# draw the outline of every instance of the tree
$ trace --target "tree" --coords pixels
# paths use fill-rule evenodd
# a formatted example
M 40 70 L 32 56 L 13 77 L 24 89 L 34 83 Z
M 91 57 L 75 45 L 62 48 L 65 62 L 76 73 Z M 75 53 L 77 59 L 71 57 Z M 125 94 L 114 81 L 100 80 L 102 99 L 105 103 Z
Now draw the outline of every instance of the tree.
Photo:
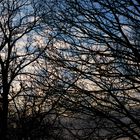
M 139 92 L 140 91 L 139 84 L 140 79 L 139 75 L 140 69 L 139 36 L 140 18 L 139 20 L 140 12 L 140 4 L 138 0 L 127 0 L 122 1 L 108 0 L 103 1 L 99 0 L 82 0 L 84 1 L 76 0 L 52 0 L 50 5 L 46 5 L 45 9 L 48 9 L 52 12 L 45 14 L 45 12 L 41 15 L 44 17 L 49 14 L 51 20 L 43 20 L 49 25 L 53 32 L 57 33 L 56 39 L 64 44 L 59 47 L 56 44 L 56 51 L 51 53 L 55 55 L 53 60 L 47 54 L 45 58 L 50 59 L 61 69 L 65 69 L 76 75 L 77 79 L 75 82 L 69 81 L 60 76 L 59 79 L 67 84 L 72 88 L 77 90 L 78 92 L 73 95 L 67 93 L 62 101 L 62 106 L 74 112 L 77 111 L 86 114 L 88 114 L 97 120 L 103 120 L 99 122 L 101 127 L 95 127 L 93 133 L 94 139 L 104 139 L 104 137 L 101 130 L 107 131 L 106 136 L 107 138 L 114 139 L 118 137 L 129 137 L 132 139 L 136 140 L 140 139 L 139 130 L 140 132 L 140 126 L 139 122 L 140 118 L 139 105 L 140 105 Z M 112 132 L 111 127 L 116 132 Z M 53 4 L 53 7 L 49 6 Z M 66 99 L 68 103 L 65 103 Z M 61 71 L 59 71 L 61 76 Z
M 35 1 L 29 0 L 0 0 L 0 19 L 1 17 L 0 26 L 0 92 L 0 103 L 1 107 L 0 126 L 0 135 L 2 140 L 5 140 L 7 137 L 7 132 L 8 110 L 8 105 L 16 101 L 17 104 L 22 102 L 22 99 L 26 93 L 27 95 L 32 94 L 33 96 L 32 88 L 32 84 L 37 75 L 38 71 L 38 61 L 41 60 L 41 56 L 49 43 L 49 39 L 44 39 L 43 35 L 39 35 L 38 32 L 42 33 L 42 26 L 40 23 L 41 17 L 40 19 L 39 13 L 40 13 L 38 9 L 36 9 L 36 5 Z M 45 29 L 45 25 L 43 28 Z M 19 105 L 22 106 L 22 104 Z

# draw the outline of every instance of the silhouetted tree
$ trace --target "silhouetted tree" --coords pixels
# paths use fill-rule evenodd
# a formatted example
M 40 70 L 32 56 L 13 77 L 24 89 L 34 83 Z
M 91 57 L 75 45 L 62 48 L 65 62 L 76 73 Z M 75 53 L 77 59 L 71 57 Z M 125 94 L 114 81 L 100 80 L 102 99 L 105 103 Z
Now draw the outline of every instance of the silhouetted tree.
M 111 139 L 114 139 L 118 137 L 129 137 L 132 139 L 136 140 L 140 139 L 139 130 L 140 132 L 140 114 L 139 110 L 140 102 L 139 93 L 140 89 L 139 87 L 140 79 L 139 75 L 140 71 L 140 53 L 139 38 L 140 18 L 139 20 L 140 12 L 140 2 L 137 0 L 126 0 L 122 1 L 108 0 L 92 0 L 52 0 L 49 4 L 47 3 L 43 5 L 47 12 L 45 15 L 45 9 L 42 15 L 45 23 L 49 25 L 53 33 L 58 34 L 56 38 L 61 45 L 53 45 L 52 58 L 50 58 L 47 54 L 45 58 L 49 59 L 56 64 L 60 75 L 62 74 L 62 70 L 69 72 L 64 76 L 60 76 L 59 79 L 69 87 L 77 91 L 73 93 L 74 94 L 66 92 L 61 103 L 64 108 L 76 112 L 87 114 L 95 119 L 96 124 L 91 131 L 91 139 L 104 139 L 104 137 Z M 50 15 L 50 20 L 45 20 L 46 15 Z M 70 73 L 78 78 L 71 78 Z M 68 79 L 65 79 L 66 75 Z
M 0 60 L 0 108 L 1 112 L 0 117 L 0 136 L 2 140 L 6 140 L 7 131 L 8 109 L 8 105 L 14 102 L 18 105 L 17 107 L 22 106 L 22 100 L 25 95 L 34 94 L 32 87 L 33 79 L 35 79 L 38 72 L 38 67 L 37 65 L 40 58 L 41 61 L 41 55 L 44 51 L 49 42 L 47 38 L 44 40 L 43 36 L 38 34 L 38 32 L 42 33 L 42 26 L 40 23 L 41 18 L 39 16 L 39 10 L 34 6 L 36 5 L 35 1 L 29 0 L 1 0 L 0 3 Z

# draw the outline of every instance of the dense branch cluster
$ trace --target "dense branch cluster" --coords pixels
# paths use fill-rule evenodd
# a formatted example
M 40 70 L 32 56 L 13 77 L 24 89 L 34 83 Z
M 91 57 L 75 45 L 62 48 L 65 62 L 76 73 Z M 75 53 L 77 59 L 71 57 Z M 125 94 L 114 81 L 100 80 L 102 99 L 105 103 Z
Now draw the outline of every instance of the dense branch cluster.
M 36 0 L 1 0 L 0 3 L 0 91 L 0 135 L 2 140 L 11 139 L 40 139 L 89 140 L 116 140 L 120 138 L 125 138 L 135 140 L 140 140 L 140 85 L 140 17 L 140 4 L 139 0 L 75 0 L 44 0 L 40 1 Z

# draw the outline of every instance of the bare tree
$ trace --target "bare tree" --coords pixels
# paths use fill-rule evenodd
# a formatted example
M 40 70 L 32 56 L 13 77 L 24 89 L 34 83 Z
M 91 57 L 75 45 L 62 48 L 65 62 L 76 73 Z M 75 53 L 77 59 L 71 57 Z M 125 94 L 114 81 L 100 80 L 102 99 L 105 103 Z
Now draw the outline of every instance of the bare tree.
M 139 130 L 140 132 L 140 123 L 139 125 L 140 115 L 139 108 L 140 104 L 139 91 L 140 91 L 139 84 L 140 79 L 139 75 L 140 69 L 140 53 L 139 38 L 140 18 L 139 20 L 140 12 L 140 4 L 138 0 L 127 0 L 122 1 L 108 0 L 103 1 L 99 0 L 82 0 L 84 1 L 76 0 L 64 0 L 58 1 L 52 0 L 50 5 L 45 5 L 50 11 L 50 20 L 43 20 L 49 25 L 53 32 L 58 33 L 57 40 L 64 43 L 59 48 L 58 45 L 53 45 L 56 51 L 51 53 L 54 57 L 53 59 L 49 58 L 58 66 L 60 75 L 62 74 L 62 69 L 69 72 L 67 75 L 67 79 L 61 76 L 58 78 L 77 92 L 73 94 L 67 92 L 62 101 L 63 107 L 72 111 L 73 112 L 80 112 L 86 114 L 88 114 L 94 118 L 95 122 L 97 121 L 96 125 L 93 129 L 91 137 L 94 139 L 104 139 L 104 137 L 111 139 L 114 139 L 118 137 L 129 137 L 132 139 L 136 140 L 140 139 Z M 74 74 L 76 78 L 71 79 L 70 73 Z M 42 15 L 45 19 L 46 14 L 45 11 Z M 104 136 L 102 132 L 106 132 Z M 53 4 L 53 7 L 49 6 Z M 45 56 L 48 58 L 48 55 Z
M 45 50 L 50 40 L 44 38 L 42 34 L 42 30 L 45 26 L 42 27 L 42 24 L 40 24 L 40 20 L 41 20 L 39 11 L 36 7 L 35 1 L 29 0 L 1 0 L 0 3 L 0 60 L 0 108 L 1 112 L 0 117 L 0 135 L 2 140 L 5 140 L 7 136 L 7 131 L 8 109 L 8 105 L 14 102 L 18 105 L 18 107 L 22 106 L 22 102 L 24 95 L 31 95 L 36 94 L 33 92 L 32 85 L 33 81 L 36 77 L 39 71 L 38 66 L 41 60 L 41 56 Z M 48 29 L 43 29 L 46 31 Z M 38 32 L 39 32 L 40 30 L 40 36 Z

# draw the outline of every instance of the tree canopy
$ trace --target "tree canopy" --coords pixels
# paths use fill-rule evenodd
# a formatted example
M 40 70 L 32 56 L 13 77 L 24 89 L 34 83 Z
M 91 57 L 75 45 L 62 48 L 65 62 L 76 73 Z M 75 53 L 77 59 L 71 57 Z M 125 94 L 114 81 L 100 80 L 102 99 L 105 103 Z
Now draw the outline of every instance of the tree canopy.
M 139 0 L 97 0 L 44 0 L 40 1 L 34 0 L 1 0 L 0 5 L 1 9 L 0 14 L 1 19 L 0 24 L 0 86 L 1 90 L 0 99 L 1 105 L 0 130 L 0 134 L 3 140 L 9 137 L 11 126 L 7 124 L 13 122 L 17 125 L 11 130 L 16 130 L 15 135 L 18 133 L 19 138 L 37 137 L 58 139 L 82 139 L 93 140 L 115 139 L 127 137 L 136 140 L 140 140 L 140 107 L 140 98 L 139 94 L 140 88 L 140 38 L 140 4 Z M 24 131 L 27 136 L 20 136 L 19 128 Z M 16 121 L 12 121 L 13 117 Z M 51 127 L 49 132 L 48 127 Z M 29 123 L 31 127 L 28 128 Z

